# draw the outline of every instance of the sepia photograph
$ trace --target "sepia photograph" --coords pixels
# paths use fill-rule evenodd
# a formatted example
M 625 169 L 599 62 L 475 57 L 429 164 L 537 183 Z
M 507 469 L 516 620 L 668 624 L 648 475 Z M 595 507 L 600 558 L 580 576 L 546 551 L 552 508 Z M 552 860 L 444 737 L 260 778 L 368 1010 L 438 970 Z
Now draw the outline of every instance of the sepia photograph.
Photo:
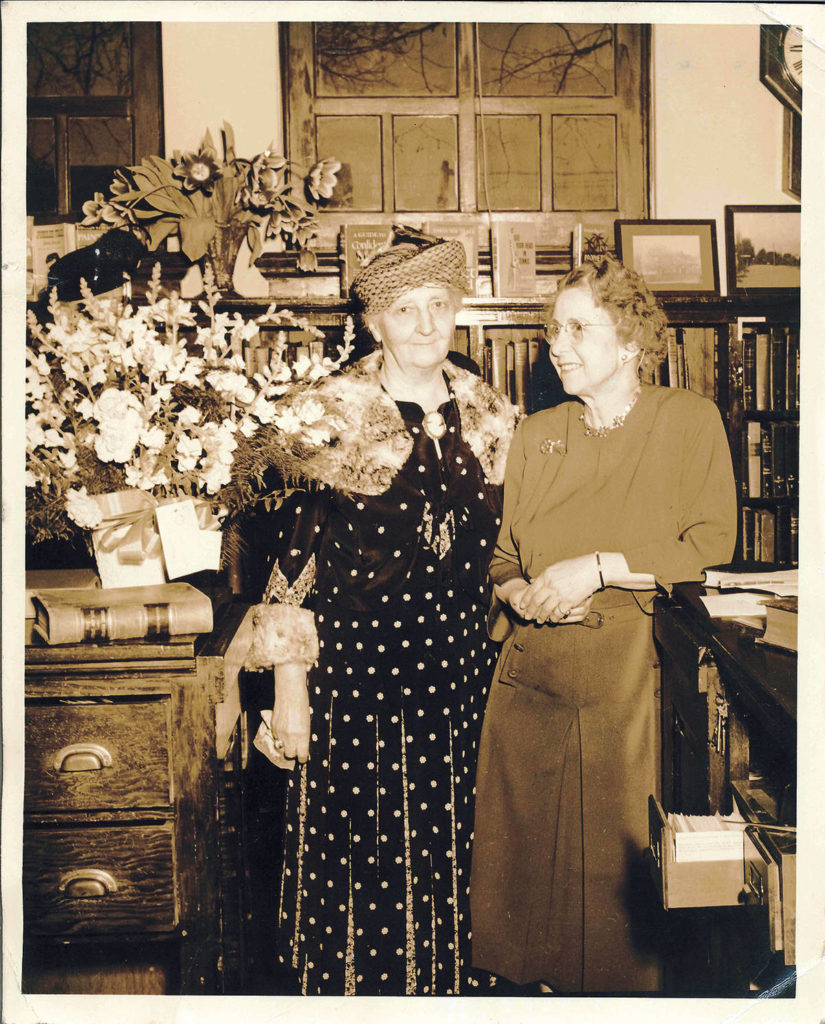
M 715 220 L 698 221 L 616 221 L 616 252 L 621 260 L 641 274 L 653 292 L 688 292 L 703 294 L 719 294 L 719 279 Z
M 794 289 L 800 287 L 801 243 L 801 208 L 798 204 L 777 206 L 727 206 L 725 213 L 725 227 L 728 258 L 728 283 L 730 292 L 775 289 Z
M 818 1022 L 825 1002 L 825 826 L 821 814 L 825 568 L 820 364 L 823 199 L 815 177 L 825 148 L 824 12 L 809 4 L 368 3 L 5 0 L 3 26 L 2 248 L 3 1020 L 13 1024 L 296 1019 L 523 1021 L 592 1018 Z

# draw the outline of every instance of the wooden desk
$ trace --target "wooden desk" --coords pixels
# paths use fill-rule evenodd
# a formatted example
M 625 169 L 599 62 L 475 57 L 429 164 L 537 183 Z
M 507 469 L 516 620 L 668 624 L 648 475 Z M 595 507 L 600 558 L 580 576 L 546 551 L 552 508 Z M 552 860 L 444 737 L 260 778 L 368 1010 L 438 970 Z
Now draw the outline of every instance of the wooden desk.
M 221 865 L 238 852 L 226 848 L 234 811 L 227 803 L 226 772 L 240 766 L 238 672 L 248 646 L 251 626 L 247 605 L 233 604 L 219 615 L 212 635 L 164 642 L 127 641 L 49 647 L 29 642 L 26 649 L 24 838 L 23 843 L 24 937 L 23 992 L 207 994 L 225 992 L 233 966 L 226 953 L 239 948 L 237 898 Z
M 796 655 L 755 642 L 756 632 L 729 620 L 710 619 L 700 600 L 702 589 L 697 583 L 676 586 L 671 599 L 657 600 L 654 628 L 662 669 L 662 802 L 664 810 L 693 814 L 731 813 L 735 797 L 747 820 L 793 827 L 796 822 Z M 671 911 L 675 941 L 668 986 L 671 994 L 748 995 L 755 986 L 786 985 L 781 995 L 793 994 L 795 911 L 795 835 L 786 833 L 760 833 L 758 839 L 765 843 L 779 887 L 770 900 L 746 860 L 743 866 L 742 907 Z

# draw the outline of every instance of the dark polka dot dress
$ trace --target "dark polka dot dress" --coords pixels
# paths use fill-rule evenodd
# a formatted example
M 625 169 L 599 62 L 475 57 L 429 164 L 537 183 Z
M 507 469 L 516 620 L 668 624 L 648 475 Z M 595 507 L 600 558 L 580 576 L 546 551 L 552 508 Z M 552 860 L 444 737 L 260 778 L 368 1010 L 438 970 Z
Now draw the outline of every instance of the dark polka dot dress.
M 473 993 L 476 982 L 470 968 L 469 886 L 476 758 L 486 694 L 497 652 L 486 636 L 486 571 L 500 520 L 500 489 L 487 483 L 475 457 L 461 437 L 458 411 L 452 401 L 441 407 L 448 429 L 438 446 L 422 429 L 422 410 L 413 404 L 398 404 L 414 443 L 413 452 L 386 492 L 374 497 L 321 492 L 301 498 L 290 536 L 283 535 L 280 567 L 290 581 L 297 579 L 313 554 L 317 564 L 313 601 L 321 654 L 308 679 L 312 713 L 310 761 L 290 776 L 286 804 L 286 828 L 279 908 L 280 958 L 296 970 L 305 994 L 403 995 Z

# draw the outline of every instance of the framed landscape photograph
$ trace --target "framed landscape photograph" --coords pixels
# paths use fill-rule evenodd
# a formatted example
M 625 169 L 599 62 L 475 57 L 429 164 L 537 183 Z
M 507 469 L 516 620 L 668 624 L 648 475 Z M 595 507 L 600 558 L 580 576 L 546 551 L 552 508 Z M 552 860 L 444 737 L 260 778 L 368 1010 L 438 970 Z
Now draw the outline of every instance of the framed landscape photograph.
M 801 205 L 784 205 L 742 206 L 725 206 L 725 234 L 728 294 L 762 294 L 786 292 L 800 287 L 801 241 Z
M 718 295 L 719 291 L 719 276 L 715 219 L 703 220 L 616 220 L 615 225 L 615 243 L 617 255 L 623 263 L 641 274 L 652 291 L 658 294 Z

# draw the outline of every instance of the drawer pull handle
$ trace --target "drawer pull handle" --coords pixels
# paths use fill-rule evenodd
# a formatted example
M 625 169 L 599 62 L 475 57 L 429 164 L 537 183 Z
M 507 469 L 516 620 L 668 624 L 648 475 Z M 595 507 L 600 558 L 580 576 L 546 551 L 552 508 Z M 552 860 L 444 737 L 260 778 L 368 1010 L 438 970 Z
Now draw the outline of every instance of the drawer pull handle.
M 103 767 L 112 767 L 112 756 L 106 748 L 97 744 L 77 743 L 62 748 L 56 755 L 54 761 L 54 767 L 59 772 L 75 772 L 101 770 Z
M 61 878 L 59 888 L 69 898 L 97 898 L 109 895 L 118 891 L 117 883 L 111 874 L 101 869 L 86 868 L 76 870 L 68 873 Z

